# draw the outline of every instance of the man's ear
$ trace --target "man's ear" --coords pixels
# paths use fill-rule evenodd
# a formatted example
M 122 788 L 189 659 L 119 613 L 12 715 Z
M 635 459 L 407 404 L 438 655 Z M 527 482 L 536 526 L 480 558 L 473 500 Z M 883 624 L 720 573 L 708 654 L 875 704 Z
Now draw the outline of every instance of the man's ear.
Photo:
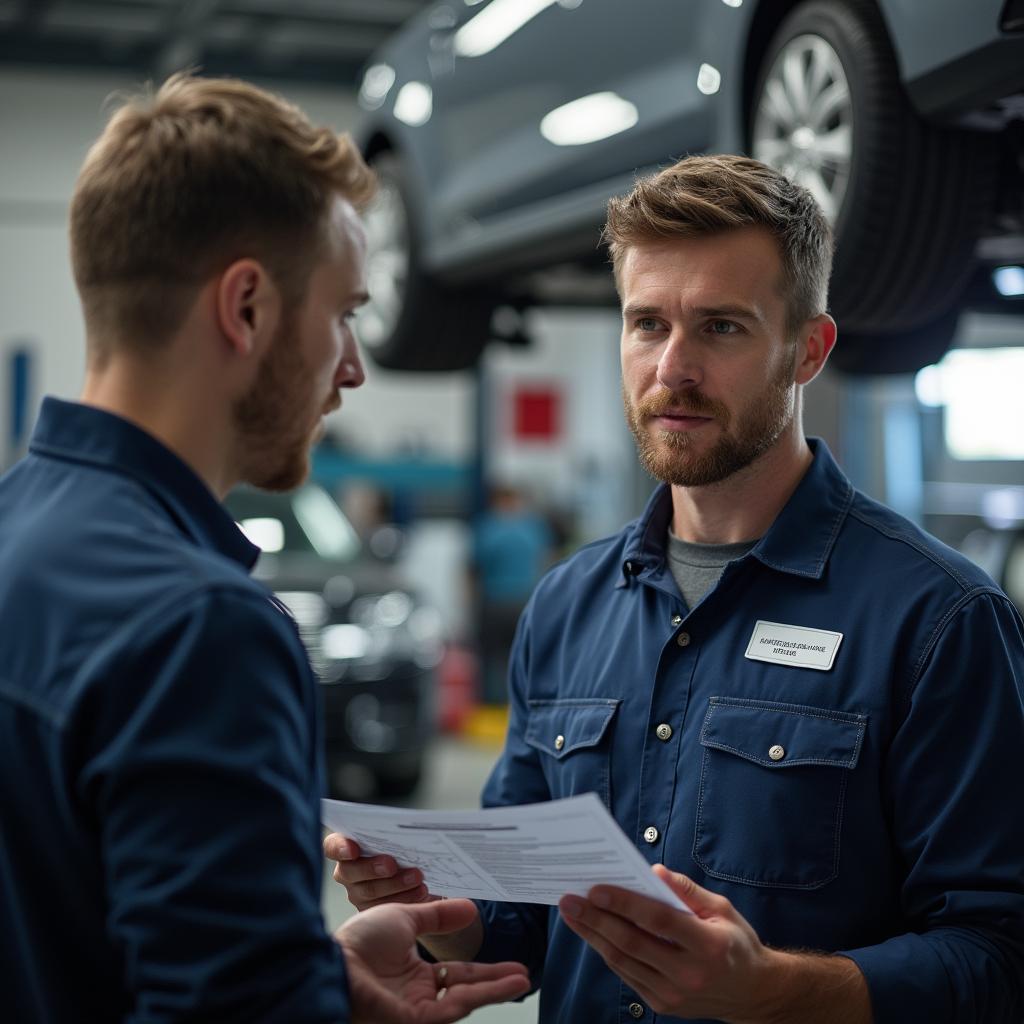
M 836 342 L 837 336 L 837 325 L 831 316 L 823 313 L 803 324 L 797 337 L 798 351 L 798 361 L 795 371 L 795 383 L 802 385 L 809 383 L 816 377 L 825 364 Z
M 248 356 L 263 349 L 265 342 L 274 334 L 280 314 L 280 295 L 266 269 L 256 260 L 246 258 L 235 261 L 222 272 L 216 287 L 216 312 L 220 331 L 233 352 L 241 356 Z

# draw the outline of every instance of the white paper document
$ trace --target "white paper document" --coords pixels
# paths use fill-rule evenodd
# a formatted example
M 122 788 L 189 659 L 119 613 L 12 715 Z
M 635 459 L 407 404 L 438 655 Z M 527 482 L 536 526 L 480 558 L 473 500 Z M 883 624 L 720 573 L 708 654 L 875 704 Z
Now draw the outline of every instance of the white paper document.
M 401 865 L 420 868 L 429 891 L 435 895 L 554 905 L 566 894 L 585 896 L 592 886 L 605 883 L 646 895 L 681 910 L 689 909 L 652 872 L 648 863 L 619 827 L 595 793 L 530 805 L 459 811 L 411 810 L 322 799 L 321 816 L 324 825 L 357 841 L 364 854 L 390 854 Z

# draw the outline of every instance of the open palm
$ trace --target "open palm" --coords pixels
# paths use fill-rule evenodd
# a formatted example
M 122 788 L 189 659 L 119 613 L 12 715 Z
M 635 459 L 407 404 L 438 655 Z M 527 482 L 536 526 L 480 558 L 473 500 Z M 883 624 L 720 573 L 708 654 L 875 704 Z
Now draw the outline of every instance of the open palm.
M 520 964 L 427 963 L 420 957 L 416 944 L 417 935 L 456 931 L 472 923 L 478 911 L 468 900 L 446 900 L 416 905 L 390 904 L 372 908 L 347 921 L 335 934 L 345 953 L 352 1004 L 352 1024 L 447 1024 L 488 1003 L 503 1001 L 524 994 L 529 986 L 525 968 Z

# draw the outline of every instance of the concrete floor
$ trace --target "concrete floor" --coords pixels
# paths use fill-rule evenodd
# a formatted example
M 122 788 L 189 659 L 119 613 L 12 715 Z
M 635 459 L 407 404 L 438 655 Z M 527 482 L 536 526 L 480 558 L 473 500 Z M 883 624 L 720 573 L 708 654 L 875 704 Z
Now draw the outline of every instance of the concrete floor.
M 481 789 L 498 751 L 443 737 L 436 745 L 429 763 L 428 774 L 410 806 L 438 809 L 465 809 L 477 807 Z M 474 1024 L 535 1024 L 537 1016 L 537 996 L 533 995 L 523 1002 L 482 1008 L 466 1018 Z M 344 889 L 332 880 L 330 870 L 325 870 L 323 893 L 323 910 L 328 927 L 333 930 L 355 911 L 345 896 Z

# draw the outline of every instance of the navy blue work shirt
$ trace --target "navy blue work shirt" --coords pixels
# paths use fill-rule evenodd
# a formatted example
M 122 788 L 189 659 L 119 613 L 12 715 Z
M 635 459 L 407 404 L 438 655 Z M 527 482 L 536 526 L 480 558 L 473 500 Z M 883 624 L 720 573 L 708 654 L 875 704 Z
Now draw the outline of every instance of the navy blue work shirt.
M 545 576 L 521 619 L 510 670 L 511 721 L 506 747 L 483 793 L 485 805 L 521 804 L 596 791 L 650 863 L 662 862 L 731 900 L 767 945 L 842 953 L 855 961 L 867 978 L 876 1024 L 1019 1024 L 1024 1014 L 1024 668 L 1021 619 L 1004 594 L 972 563 L 850 486 L 822 442 L 812 442 L 814 462 L 773 525 L 747 555 L 727 565 L 719 583 L 692 611 L 686 607 L 666 563 L 666 537 L 672 509 L 669 488 L 657 489 L 643 516 L 614 537 L 590 545 Z M 541 1022 L 669 1020 L 656 1014 L 545 906 L 480 903 L 486 934 L 480 960 L 524 959 L 541 989 Z M 827 658 L 837 633 L 842 635 L 831 669 L 821 671 L 799 663 Z M 808 647 L 800 649 L 779 626 L 803 627 Z M 778 649 L 766 662 L 746 656 Z
M 0 1001 L 4 1019 L 19 1023 L 200 1021 L 296 1024 L 348 1020 L 347 988 L 341 951 L 324 929 L 319 902 L 322 871 L 318 806 L 322 781 L 315 682 L 292 621 L 248 574 L 258 554 L 195 473 L 156 440 L 130 423 L 96 408 L 46 399 L 27 457 L 0 480 Z

